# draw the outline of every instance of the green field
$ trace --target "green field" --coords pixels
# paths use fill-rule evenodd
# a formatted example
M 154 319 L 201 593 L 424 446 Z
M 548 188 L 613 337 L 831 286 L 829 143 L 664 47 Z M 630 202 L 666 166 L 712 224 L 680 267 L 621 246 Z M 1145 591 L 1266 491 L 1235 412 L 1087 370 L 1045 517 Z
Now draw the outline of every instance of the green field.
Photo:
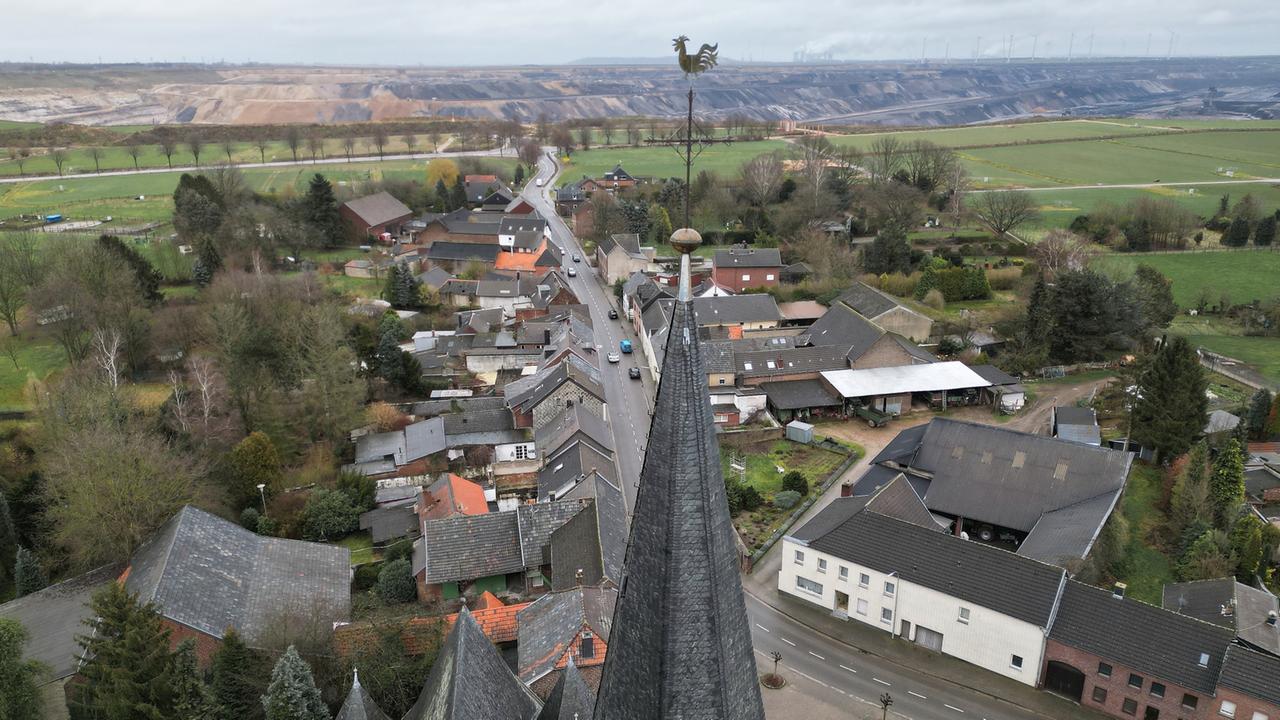
M 1221 195 L 1228 195 L 1233 203 L 1247 193 L 1258 199 L 1264 208 L 1280 208 L 1280 184 L 1231 184 L 1213 185 L 1207 184 L 1192 186 L 1136 188 L 1112 188 L 1057 190 L 1047 189 L 1030 191 L 1041 202 L 1041 218 L 1039 224 L 1043 227 L 1066 227 L 1077 215 L 1088 214 L 1100 204 L 1122 205 L 1132 200 L 1142 197 L 1169 198 L 1202 217 L 1210 217 L 1216 212 Z
M 829 137 L 837 145 L 857 147 L 864 150 L 877 140 L 886 136 L 892 136 L 903 142 L 924 140 L 948 147 L 963 147 L 1056 140 L 1089 139 L 1121 135 L 1166 132 L 1156 128 L 1136 126 L 1132 121 L 1069 120 L 1057 121 L 988 125 L 891 132 L 881 132 Z
M 172 194 L 181 172 L 33 180 L 28 182 L 0 184 L 0 219 L 22 213 L 33 214 L 61 213 L 69 219 L 98 219 L 109 215 L 122 222 L 168 221 L 172 212 Z M 426 160 L 392 160 L 380 162 L 303 165 L 273 168 L 251 168 L 243 170 L 247 182 L 256 191 L 274 193 L 301 191 L 316 172 L 323 174 L 340 187 L 365 181 L 381 179 L 421 179 L 425 177 Z M 512 170 L 517 160 L 509 158 L 484 158 L 486 164 Z
M 1171 560 L 1160 548 L 1152 545 L 1152 540 L 1167 520 L 1158 508 L 1161 495 L 1161 474 L 1159 470 L 1144 464 L 1135 463 L 1125 490 L 1122 505 L 1122 512 L 1129 525 L 1130 537 L 1125 553 L 1125 576 L 1119 579 L 1127 583 L 1129 597 L 1151 603 L 1159 604 L 1164 585 L 1175 581 Z
M 598 177 L 620 164 L 632 175 L 659 178 L 683 176 L 683 163 L 673 148 L 665 147 L 627 148 L 598 149 L 574 152 L 565 166 L 563 177 L 568 182 L 585 176 Z M 765 140 L 709 146 L 697 159 L 695 167 L 697 171 L 709 171 L 726 178 L 735 176 L 743 163 L 759 155 L 789 148 L 788 142 L 776 140 Z
M 62 348 L 52 341 L 42 338 L 35 339 L 25 338 L 8 339 L 7 327 L 4 331 L 5 342 L 12 342 L 16 345 L 17 367 L 7 354 L 0 355 L 0 409 L 25 409 L 31 405 L 25 392 L 28 383 L 32 380 L 43 381 L 55 372 L 66 366 L 66 358 Z
M 1235 303 L 1245 303 L 1255 300 L 1265 301 L 1280 297 L 1280 252 L 1263 250 L 1242 250 L 1238 251 L 1193 252 L 1158 254 L 1110 254 L 1095 259 L 1095 266 L 1107 271 L 1127 275 L 1140 263 L 1151 265 L 1172 280 L 1174 298 L 1181 308 L 1193 307 L 1202 289 L 1209 288 L 1215 303 L 1224 293 Z
M 1222 335 L 1199 335 L 1189 334 L 1185 336 L 1193 346 L 1202 346 L 1213 352 L 1230 357 L 1248 364 L 1274 382 L 1280 385 L 1280 339 L 1272 337 L 1253 337 Z

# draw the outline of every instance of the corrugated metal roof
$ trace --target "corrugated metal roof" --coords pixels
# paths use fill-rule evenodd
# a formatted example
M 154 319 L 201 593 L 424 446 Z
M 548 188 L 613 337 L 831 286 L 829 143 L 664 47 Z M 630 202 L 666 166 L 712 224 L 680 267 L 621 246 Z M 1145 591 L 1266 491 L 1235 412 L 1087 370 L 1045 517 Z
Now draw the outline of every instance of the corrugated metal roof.
M 934 392 L 972 388 L 990 387 L 990 383 L 961 362 L 952 361 L 936 363 L 852 370 L 823 371 L 822 375 L 844 398 L 856 398 L 922 392 Z

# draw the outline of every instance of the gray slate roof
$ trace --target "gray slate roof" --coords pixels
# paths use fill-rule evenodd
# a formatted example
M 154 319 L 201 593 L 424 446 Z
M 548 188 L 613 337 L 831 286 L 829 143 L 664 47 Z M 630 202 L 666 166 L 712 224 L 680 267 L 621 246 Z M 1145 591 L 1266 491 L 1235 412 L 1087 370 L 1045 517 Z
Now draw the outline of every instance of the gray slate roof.
M 236 524 L 187 505 L 134 553 L 125 588 L 139 595 L 141 602 L 155 602 L 164 617 L 219 639 L 229 627 L 237 629 L 249 645 L 260 647 L 280 624 L 297 616 L 327 624 L 350 618 L 350 552 L 338 546 L 260 536 Z
M 1156 677 L 1207 695 L 1213 695 L 1224 652 L 1234 636 L 1230 630 L 1182 615 L 1130 598 L 1118 599 L 1109 591 L 1072 581 L 1067 582 L 1049 638 L 1129 667 L 1140 673 Z M 1202 653 L 1208 654 L 1208 663 L 1202 667 L 1199 663 Z
M 495 263 L 501 248 L 498 244 L 478 243 L 433 242 L 425 251 L 424 255 L 428 260 L 445 261 L 473 261 L 491 264 Z
M 604 401 L 605 395 L 600 377 L 600 371 L 576 355 L 569 355 L 556 365 L 544 368 L 532 375 L 507 384 L 504 389 L 509 407 L 530 409 L 537 405 L 565 382 L 573 382 L 584 391 Z
M 1267 624 L 1268 613 L 1280 612 L 1280 600 L 1269 592 L 1240 583 L 1233 578 L 1216 579 L 1169 584 L 1164 586 L 1161 605 L 1166 609 L 1235 630 L 1238 638 L 1253 647 L 1280 656 L 1280 627 Z
M 34 660 L 43 664 L 50 671 L 42 680 L 51 681 L 71 676 L 76 672 L 81 649 L 75 638 L 90 631 L 84 623 L 92 619 L 92 613 L 87 605 L 94 593 L 115 581 L 123 568 L 117 564 L 102 567 L 0 605 L 0 617 L 18 621 L 27 630 L 29 637 L 22 654 L 23 660 Z
M 417 702 L 406 714 L 403 720 L 477 720 L 481 718 L 499 720 L 533 720 L 541 708 L 536 698 L 513 673 L 467 609 L 463 608 L 439 652 Z
M 398 466 L 406 464 L 446 449 L 446 442 L 443 419 L 437 417 L 411 424 L 398 431 L 366 434 L 357 439 L 355 463 L 360 464 L 388 460 Z
M 781 314 L 772 295 L 766 294 L 748 294 L 721 297 L 696 298 L 691 302 L 698 326 L 728 325 L 761 322 L 780 322 Z
M 589 492 L 593 499 L 589 508 L 579 513 L 552 533 L 551 549 L 553 589 L 566 589 L 579 585 L 620 584 L 627 538 L 627 524 L 625 502 L 621 489 L 598 474 L 593 474 L 582 483 L 593 487 L 579 489 L 583 493 Z
M 792 410 L 822 407 L 839 407 L 843 401 L 840 397 L 834 394 L 819 380 L 794 380 L 762 383 L 760 387 L 764 390 L 768 397 L 769 403 L 779 410 Z
M 519 612 L 517 618 L 518 630 L 519 678 L 529 684 L 554 670 L 559 659 L 568 649 L 575 636 L 586 626 L 606 643 L 610 642 L 611 625 L 617 598 L 617 590 L 594 587 L 581 587 L 570 590 L 550 592 Z
M 844 303 L 867 319 L 875 318 L 897 307 L 906 307 L 901 302 L 884 293 L 861 282 L 855 282 L 848 290 L 837 298 L 837 302 Z
M 812 346 L 808 347 L 775 349 L 749 352 L 735 352 L 734 359 L 737 375 L 744 377 L 763 377 L 789 375 L 804 373 L 817 373 L 822 371 L 848 369 L 850 364 L 847 358 L 850 348 L 841 346 Z
M 630 720 L 634 718 L 681 718 L 685 720 L 761 720 L 764 716 L 738 567 L 736 546 L 726 498 L 715 429 L 706 390 L 706 377 L 692 304 L 678 301 L 675 305 L 636 502 L 624 568 L 623 592 L 619 595 L 596 711 L 596 720 Z
M 352 687 L 347 697 L 334 720 L 391 720 L 376 704 L 372 698 L 359 682 L 357 674 Z
M 719 268 L 731 267 L 754 268 L 782 267 L 780 251 L 775 248 L 766 248 L 750 249 L 733 248 L 722 250 L 717 250 L 713 257 L 714 267 Z
M 379 225 L 412 215 L 412 210 L 387 192 L 379 192 L 372 195 L 354 199 L 343 204 L 352 211 L 368 225 L 373 226 Z
M 546 457 L 543 468 L 539 470 L 538 477 L 539 501 L 549 500 L 553 493 L 562 493 L 571 488 L 595 471 L 611 482 L 616 482 L 616 471 L 613 457 L 601 451 L 588 442 L 572 442 L 557 452 Z
M 583 679 L 581 674 L 571 658 L 562 672 L 546 701 L 537 720 L 591 720 L 595 703 L 595 694 Z
M 598 246 L 601 251 L 606 254 L 610 253 L 616 247 L 621 249 L 626 255 L 638 258 L 644 257 L 640 251 L 640 242 L 639 235 L 635 233 L 623 233 L 621 234 L 611 234 L 604 237 L 600 242 Z
M 376 508 L 362 513 L 359 518 L 359 527 L 363 530 L 369 530 L 371 534 L 371 539 L 374 544 L 382 544 L 388 540 L 415 535 L 419 532 L 419 522 L 411 504 Z
M 870 321 L 864 318 L 842 303 L 834 303 L 826 313 L 809 327 L 806 333 L 812 346 L 842 346 L 850 348 L 849 358 L 855 359 L 867 351 L 886 332 Z
M 514 429 L 514 423 L 510 410 L 503 408 L 496 408 L 483 410 L 471 410 L 463 412 L 445 414 L 440 416 L 443 420 L 445 435 L 450 436 L 471 433 L 507 431 Z
M 897 571 L 903 580 L 917 584 L 1043 628 L 1048 627 L 1059 588 L 1065 576 L 1063 570 L 992 546 L 970 541 L 867 509 L 856 513 L 824 534 L 805 541 L 808 547 L 886 573 Z
M 865 509 L 876 513 L 908 522 L 935 531 L 942 530 L 902 474 L 898 473 L 894 478 L 870 495 L 837 498 L 806 523 L 790 534 L 791 538 L 806 543 L 822 538 Z
M 1280 657 L 1255 651 L 1241 646 L 1234 645 L 1227 648 L 1219 680 L 1219 684 L 1258 699 L 1280 705 Z
M 553 455 L 573 439 L 585 440 L 593 444 L 598 450 L 612 454 L 613 448 L 613 439 L 607 423 L 593 412 L 581 404 L 576 404 L 566 408 L 535 432 L 535 442 L 540 453 L 545 457 Z
M 1018 384 L 1018 379 L 1006 373 L 993 365 L 978 365 L 976 366 L 969 366 L 971 370 L 990 383 L 994 386 Z
M 425 568 L 425 583 L 434 584 L 516 573 L 550 563 L 549 547 L 552 533 L 584 508 L 585 502 L 578 500 L 562 500 L 553 502 L 519 506 L 516 510 L 493 512 L 482 515 L 461 515 L 424 522 L 416 572 Z

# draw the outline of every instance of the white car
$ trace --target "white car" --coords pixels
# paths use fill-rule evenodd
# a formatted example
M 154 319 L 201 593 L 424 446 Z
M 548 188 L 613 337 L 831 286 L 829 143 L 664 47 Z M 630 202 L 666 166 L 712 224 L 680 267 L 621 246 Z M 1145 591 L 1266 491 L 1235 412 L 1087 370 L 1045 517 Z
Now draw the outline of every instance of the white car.
M 577 272 L 576 269 L 571 267 L 572 268 L 569 268 L 567 272 L 568 276 L 572 278 L 577 276 Z
M 540 178 L 537 178 L 535 182 L 537 187 L 543 187 L 544 185 L 544 179 Z
M 607 357 L 609 363 L 615 363 L 615 364 L 620 362 L 620 355 L 617 353 L 610 353 Z

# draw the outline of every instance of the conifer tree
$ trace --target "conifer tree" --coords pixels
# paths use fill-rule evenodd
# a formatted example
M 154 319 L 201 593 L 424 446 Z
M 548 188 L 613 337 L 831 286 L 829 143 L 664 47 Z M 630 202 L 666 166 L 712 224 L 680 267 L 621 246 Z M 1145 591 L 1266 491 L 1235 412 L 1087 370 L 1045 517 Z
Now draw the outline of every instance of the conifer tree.
M 1236 217 L 1230 224 L 1221 237 L 1222 244 L 1232 247 L 1244 247 L 1248 242 L 1251 232 L 1249 221 L 1242 217 Z
M 344 225 L 331 183 L 322 175 L 318 173 L 309 182 L 307 194 L 303 203 L 305 219 L 318 235 L 322 246 L 331 247 L 341 244 L 345 239 Z
M 37 557 L 30 550 L 18 545 L 15 555 L 14 570 L 14 580 L 16 596 L 22 597 L 42 589 L 48 585 L 47 577 Z
M 1195 352 L 1183 336 L 1176 336 L 1162 343 L 1140 377 L 1138 394 L 1133 411 L 1133 434 L 1136 440 L 1155 451 L 1155 459 L 1171 458 L 1186 451 L 1199 435 L 1204 425 L 1207 412 L 1207 380 Z
M 169 653 L 169 632 L 163 625 L 154 604 L 142 604 L 119 583 L 112 583 L 96 594 L 90 604 L 93 620 L 85 621 L 92 631 L 78 639 L 87 660 L 80 666 L 80 674 L 86 681 L 77 686 L 71 702 L 78 716 L 106 720 L 160 720 L 173 716 L 173 699 L 171 679 L 172 659 Z
M 1207 527 L 1212 523 L 1213 513 L 1209 501 L 1209 489 L 1207 479 L 1208 450 L 1205 442 L 1201 441 L 1191 449 L 1185 465 L 1175 483 L 1171 495 L 1169 517 L 1169 525 L 1173 535 L 1181 537 L 1188 527 Z
M 0 489 L 0 578 L 9 577 L 14 569 L 14 564 L 17 547 L 17 538 L 6 494 Z
M 396 300 L 398 285 L 398 281 L 402 268 L 399 264 L 394 264 L 388 269 L 382 293 L 382 298 L 396 307 Z
M 174 652 L 171 685 L 174 701 L 174 720 L 215 720 L 216 715 L 212 692 L 205 682 L 196 658 L 194 640 L 188 638 L 180 643 Z
M 452 209 L 450 206 L 450 197 L 448 188 L 443 179 L 438 179 L 435 186 L 435 200 L 437 212 L 446 212 Z
M 213 657 L 211 670 L 212 674 L 211 686 L 219 720 L 254 720 L 262 717 L 262 705 L 260 699 L 266 687 L 264 664 L 255 652 L 246 645 L 233 628 L 225 633 L 221 645 Z
M 35 660 L 22 660 L 23 647 L 29 639 L 29 633 L 18 621 L 8 618 L 0 618 L 0 720 L 39 720 L 42 716 L 41 694 L 37 684 L 45 668 Z
M 1250 401 L 1246 421 L 1250 438 L 1257 440 L 1265 440 L 1267 436 L 1267 422 L 1272 402 L 1271 394 L 1267 389 L 1261 388 L 1253 395 Z
M 1272 245 L 1275 240 L 1277 232 L 1277 218 L 1273 216 L 1269 216 L 1262 219 L 1255 228 L 1254 235 L 1254 242 L 1256 246 L 1265 247 Z
M 257 484 L 263 484 L 268 492 L 278 488 L 283 476 L 279 454 L 271 438 L 261 431 L 254 431 L 238 443 L 228 455 L 228 469 L 227 488 L 231 501 L 238 507 L 247 507 L 261 502 L 261 494 L 257 488 Z
M 449 196 L 449 202 L 450 210 L 456 210 L 467 207 L 468 203 L 468 199 L 463 176 L 459 175 L 456 179 L 454 184 L 450 190 Z
M 1233 438 L 1222 447 L 1214 460 L 1212 476 L 1210 478 L 1210 498 L 1213 509 L 1215 527 L 1224 530 L 1232 525 L 1238 514 L 1245 497 L 1244 470 L 1244 452 L 1238 441 Z
M 262 699 L 266 720 L 329 720 L 328 710 L 314 681 L 310 667 L 300 656 L 291 644 L 275 665 L 266 694 Z
M 1235 574 L 1240 581 L 1251 584 L 1259 570 L 1263 557 L 1263 522 L 1250 512 L 1241 516 L 1236 522 L 1230 534 L 1232 552 L 1237 564 Z

